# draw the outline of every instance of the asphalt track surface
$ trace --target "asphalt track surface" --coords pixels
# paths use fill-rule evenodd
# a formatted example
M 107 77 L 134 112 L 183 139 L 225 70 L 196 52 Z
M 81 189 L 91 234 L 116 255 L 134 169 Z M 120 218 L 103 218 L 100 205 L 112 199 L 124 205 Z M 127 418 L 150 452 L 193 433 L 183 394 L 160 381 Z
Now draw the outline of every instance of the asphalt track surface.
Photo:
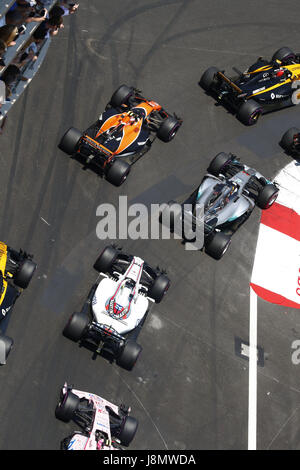
M 55 419 L 54 410 L 60 387 L 66 380 L 77 388 L 100 394 L 113 402 L 130 404 L 141 425 L 130 449 L 182 450 L 195 449 L 247 449 L 248 401 L 248 361 L 236 354 L 236 339 L 249 340 L 249 285 L 255 250 L 260 213 L 258 209 L 234 237 L 231 248 L 219 263 L 200 252 L 189 252 L 176 240 L 122 240 L 123 249 L 142 257 L 150 263 L 166 268 L 173 284 L 163 302 L 155 306 L 140 336 L 143 352 L 133 371 L 128 372 L 100 357 L 92 360 L 92 353 L 63 337 L 62 330 L 70 314 L 80 307 L 96 275 L 91 266 L 106 243 L 96 237 L 96 209 L 101 203 L 110 202 L 117 206 L 119 195 L 127 195 L 129 202 L 157 203 L 181 197 L 197 185 L 213 156 L 220 151 L 231 151 L 268 177 L 272 177 L 291 160 L 277 144 L 286 128 L 299 124 L 299 109 L 295 107 L 264 116 L 256 127 L 246 128 L 198 87 L 200 74 L 212 64 L 229 71 L 233 65 L 243 70 L 259 56 L 271 57 L 284 44 L 299 51 L 298 0 L 264 2 L 261 16 L 261 1 L 140 0 L 135 2 L 128 0 L 81 0 L 78 13 L 65 20 L 65 29 L 53 41 L 44 63 L 34 81 L 11 111 L 1 141 L 1 201 L 1 238 L 14 248 L 21 247 L 34 254 L 39 268 L 30 286 L 16 304 L 7 332 L 16 342 L 6 366 L 0 368 L 0 449 L 57 449 L 62 438 L 77 426 L 65 424 Z M 185 121 L 174 141 L 168 144 L 156 141 L 151 150 L 135 167 L 124 185 L 117 189 L 59 151 L 56 144 L 70 125 L 84 130 L 103 110 L 112 93 L 122 83 L 136 86 L 146 95 L 182 117 Z M 258 300 L 258 345 L 264 349 L 264 364 L 258 367 L 257 449 L 300 449 L 300 368 L 291 362 L 291 343 L 300 337 L 299 311 L 276 306 Z

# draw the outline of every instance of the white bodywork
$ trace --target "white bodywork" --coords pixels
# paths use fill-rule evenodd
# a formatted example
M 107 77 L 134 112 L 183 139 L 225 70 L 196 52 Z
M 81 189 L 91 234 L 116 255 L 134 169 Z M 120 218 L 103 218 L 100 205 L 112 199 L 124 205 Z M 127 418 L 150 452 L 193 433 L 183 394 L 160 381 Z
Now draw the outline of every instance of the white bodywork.
M 68 446 L 68 450 L 117 450 L 111 443 L 111 436 L 109 414 L 105 407 L 108 406 L 117 414 L 119 414 L 119 407 L 96 395 L 91 393 L 72 389 L 72 392 L 80 398 L 85 398 L 93 403 L 93 407 L 96 411 L 94 421 L 89 436 L 86 436 L 79 432 L 74 434 Z M 97 443 L 95 435 L 97 430 L 107 433 L 108 438 L 106 442 L 101 438 Z M 65 384 L 62 391 L 67 394 L 67 384 Z
M 146 295 L 139 292 L 141 286 L 140 281 L 143 271 L 144 261 L 140 258 L 134 256 L 125 274 L 114 273 L 119 277 L 117 281 L 105 276 L 99 284 L 94 295 L 92 303 L 92 308 L 96 322 L 109 331 L 111 329 L 122 335 L 127 333 L 135 328 L 143 318 L 148 309 L 150 299 Z

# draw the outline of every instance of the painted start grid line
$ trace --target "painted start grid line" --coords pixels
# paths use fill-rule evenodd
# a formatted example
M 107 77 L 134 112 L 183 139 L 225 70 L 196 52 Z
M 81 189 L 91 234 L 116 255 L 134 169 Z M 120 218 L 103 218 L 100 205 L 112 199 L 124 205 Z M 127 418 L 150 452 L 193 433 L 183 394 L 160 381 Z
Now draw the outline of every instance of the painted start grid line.
M 253 268 L 252 273 L 250 287 L 249 341 L 249 381 L 248 404 L 248 450 L 255 450 L 257 446 L 257 322 L 257 296 L 269 302 L 287 307 L 300 309 L 300 171 L 300 165 L 297 161 L 293 161 L 280 171 L 275 180 L 280 190 L 276 201 L 271 208 L 262 212 Z

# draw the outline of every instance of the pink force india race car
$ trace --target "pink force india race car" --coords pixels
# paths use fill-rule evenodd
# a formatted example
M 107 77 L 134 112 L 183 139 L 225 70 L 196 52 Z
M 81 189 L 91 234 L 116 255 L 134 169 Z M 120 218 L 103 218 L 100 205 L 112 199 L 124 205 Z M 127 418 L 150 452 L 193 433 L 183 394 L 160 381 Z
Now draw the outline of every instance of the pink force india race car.
M 55 411 L 55 416 L 63 422 L 68 422 L 73 421 L 79 426 L 80 430 L 74 432 L 62 440 L 61 445 L 61 450 L 122 450 L 122 446 L 127 447 L 132 441 L 136 433 L 138 426 L 138 421 L 130 415 L 130 408 L 123 405 L 117 406 L 95 394 L 77 390 L 65 383 L 61 389 L 59 402 Z

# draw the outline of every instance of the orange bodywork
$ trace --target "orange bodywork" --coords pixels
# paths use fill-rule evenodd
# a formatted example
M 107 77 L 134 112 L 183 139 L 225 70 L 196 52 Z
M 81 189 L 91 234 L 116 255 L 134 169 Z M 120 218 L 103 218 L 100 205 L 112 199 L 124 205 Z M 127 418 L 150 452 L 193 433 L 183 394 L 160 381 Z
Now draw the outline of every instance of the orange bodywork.
M 130 110 L 123 113 L 117 114 L 107 119 L 99 130 L 96 136 L 96 139 L 103 133 L 107 131 L 112 128 L 115 128 L 123 124 L 123 136 L 117 149 L 114 153 L 110 152 L 109 150 L 102 146 L 104 149 L 112 155 L 116 155 L 120 153 L 127 148 L 136 140 L 140 133 L 143 123 L 143 117 L 137 120 L 133 119 L 130 114 Z M 153 101 L 144 101 L 134 107 L 135 108 L 142 108 L 145 112 L 145 120 L 155 110 L 159 111 L 163 108 L 158 104 Z

